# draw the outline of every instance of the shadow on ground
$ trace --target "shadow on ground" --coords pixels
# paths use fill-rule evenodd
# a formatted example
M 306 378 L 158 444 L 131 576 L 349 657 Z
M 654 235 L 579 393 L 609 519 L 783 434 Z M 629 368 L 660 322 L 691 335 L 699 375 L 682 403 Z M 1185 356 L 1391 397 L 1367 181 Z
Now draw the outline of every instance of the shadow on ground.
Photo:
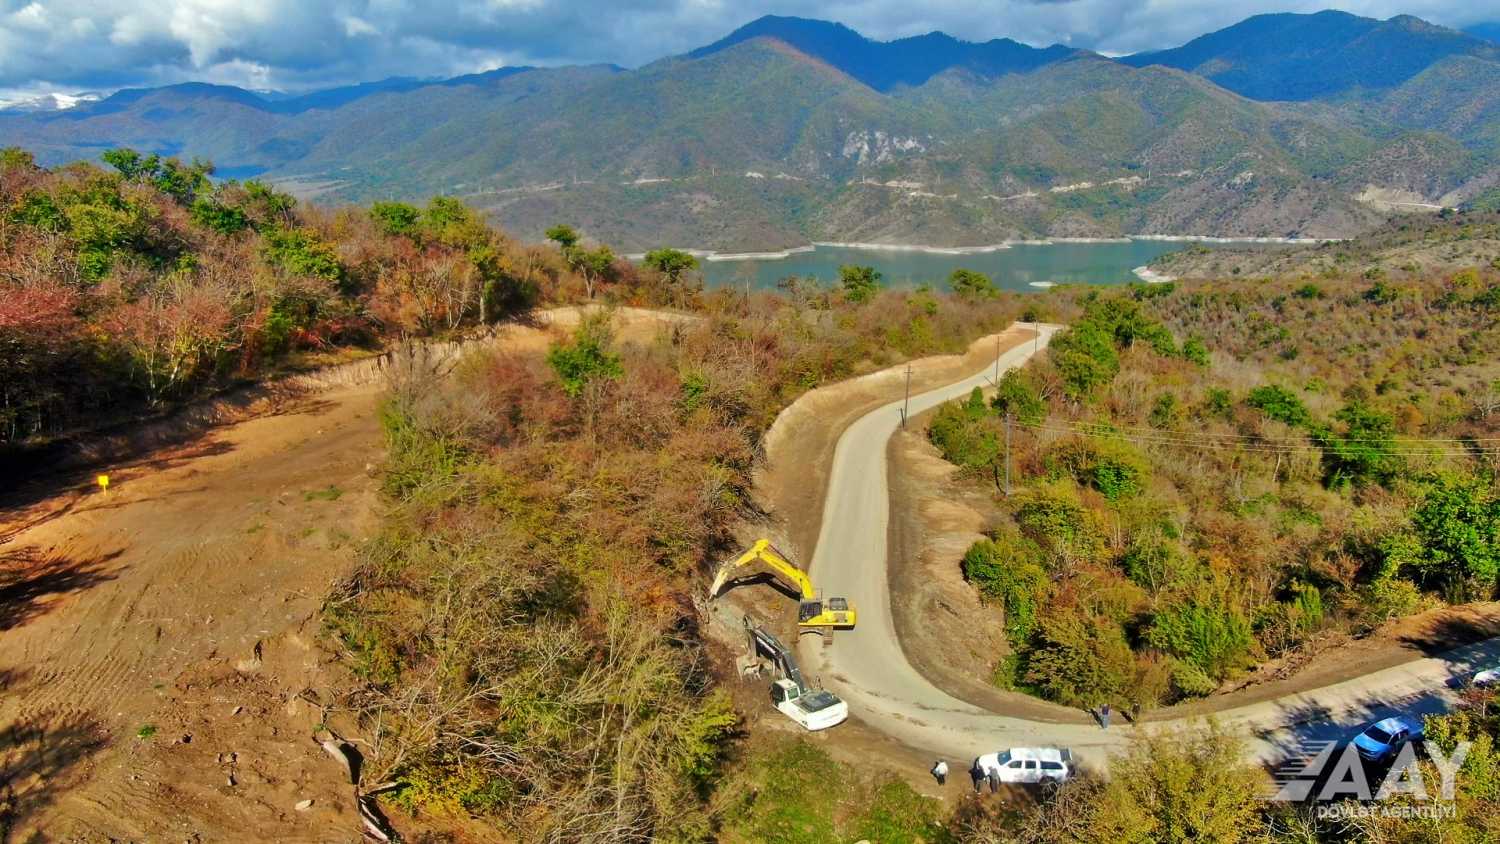
M 73 776 L 80 763 L 107 746 L 109 737 L 100 724 L 86 715 L 74 713 L 61 716 L 43 715 L 18 721 L 0 728 L 0 844 L 14 840 L 18 825 L 57 799 L 72 784 Z M 47 840 L 35 834 L 24 840 L 33 841 Z
M 0 551 L 0 631 L 20 627 L 47 611 L 54 597 L 81 591 L 118 577 L 118 570 L 109 565 L 123 552 L 117 551 L 85 558 L 73 557 L 32 546 Z

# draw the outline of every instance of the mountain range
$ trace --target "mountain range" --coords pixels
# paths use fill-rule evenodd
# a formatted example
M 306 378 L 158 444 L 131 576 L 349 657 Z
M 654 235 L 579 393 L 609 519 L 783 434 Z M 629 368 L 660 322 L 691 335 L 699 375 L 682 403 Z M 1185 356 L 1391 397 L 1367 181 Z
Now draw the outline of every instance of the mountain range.
M 1484 25 L 1460 33 L 1406 15 L 1380 21 L 1340 12 L 1256 16 L 1173 49 L 1115 58 L 1058 45 L 1039 48 L 1004 39 L 972 44 L 939 32 L 881 43 L 836 23 L 769 15 L 699 49 L 629 70 L 615 66 L 511 67 L 450 79 L 397 78 L 290 97 L 197 83 L 124 91 L 65 109 L 0 111 L 0 144 L 28 147 L 46 164 L 92 158 L 114 145 L 215 161 L 220 177 L 269 179 L 305 197 L 331 202 L 457 194 L 525 237 L 561 220 L 628 251 L 671 245 L 729 250 L 775 249 L 815 240 L 970 245 L 1027 237 L 1139 234 L 1334 237 L 1365 231 L 1395 212 L 1491 200 L 1500 192 L 1500 48 Z

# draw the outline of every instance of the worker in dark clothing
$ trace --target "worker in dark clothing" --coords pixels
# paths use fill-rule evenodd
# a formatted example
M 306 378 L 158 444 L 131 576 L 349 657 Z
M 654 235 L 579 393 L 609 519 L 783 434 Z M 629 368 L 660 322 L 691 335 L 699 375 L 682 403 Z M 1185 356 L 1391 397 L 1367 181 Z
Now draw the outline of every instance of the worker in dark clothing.
M 981 793 L 982 788 L 982 784 L 985 778 L 985 772 L 977 757 L 972 764 L 969 772 L 970 772 L 973 787 L 976 794 Z
M 931 772 L 940 786 L 945 784 L 948 773 L 948 766 L 945 760 L 939 759 L 932 768 Z
M 1099 721 L 1102 729 L 1108 729 L 1110 723 L 1111 713 L 1111 708 L 1110 704 L 1106 703 L 1099 708 Z

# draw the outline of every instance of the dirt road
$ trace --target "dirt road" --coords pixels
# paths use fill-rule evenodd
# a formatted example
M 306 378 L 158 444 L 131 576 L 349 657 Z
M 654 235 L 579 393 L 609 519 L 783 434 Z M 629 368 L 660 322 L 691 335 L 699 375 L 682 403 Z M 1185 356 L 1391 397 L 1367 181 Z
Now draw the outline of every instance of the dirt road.
M 829 647 L 808 636 L 800 644 L 804 663 L 849 704 L 855 717 L 907 745 L 951 758 L 963 759 L 1011 745 L 1048 744 L 1070 746 L 1089 764 L 1102 765 L 1108 751 L 1126 741 L 1130 731 L 1118 717 L 1112 730 L 1102 730 L 1084 715 L 1057 707 L 1057 719 L 1038 719 L 1032 706 L 1024 714 L 987 710 L 946 693 L 915 669 L 905 655 L 892 618 L 888 566 L 889 493 L 887 479 L 887 443 L 901 423 L 902 402 L 897 401 L 868 412 L 846 428 L 836 444 L 811 571 L 825 595 L 847 596 L 859 609 L 858 629 L 838 633 Z M 1302 741 L 1346 738 L 1371 718 L 1394 712 L 1422 713 L 1442 710 L 1454 700 L 1448 682 L 1477 666 L 1500 659 L 1500 640 L 1490 640 L 1344 682 L 1218 712 L 1219 720 L 1253 735 L 1252 753 L 1268 762 L 1295 753 Z M 991 383 L 996 369 L 992 364 L 966 378 L 911 397 L 908 411 L 914 415 Z M 1043 326 L 1040 341 L 1018 345 L 1000 356 L 1000 370 L 1018 366 L 1043 347 L 1057 327 Z M 1157 721 L 1153 725 L 1182 725 L 1179 720 Z

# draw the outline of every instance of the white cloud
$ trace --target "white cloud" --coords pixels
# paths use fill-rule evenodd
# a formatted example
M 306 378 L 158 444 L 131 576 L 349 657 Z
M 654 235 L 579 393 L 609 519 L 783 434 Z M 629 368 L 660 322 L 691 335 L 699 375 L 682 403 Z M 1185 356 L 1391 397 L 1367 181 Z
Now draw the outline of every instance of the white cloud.
M 368 22 L 356 16 L 350 15 L 343 18 L 345 34 L 351 38 L 355 38 L 363 36 L 374 36 L 379 34 L 378 30 Z

